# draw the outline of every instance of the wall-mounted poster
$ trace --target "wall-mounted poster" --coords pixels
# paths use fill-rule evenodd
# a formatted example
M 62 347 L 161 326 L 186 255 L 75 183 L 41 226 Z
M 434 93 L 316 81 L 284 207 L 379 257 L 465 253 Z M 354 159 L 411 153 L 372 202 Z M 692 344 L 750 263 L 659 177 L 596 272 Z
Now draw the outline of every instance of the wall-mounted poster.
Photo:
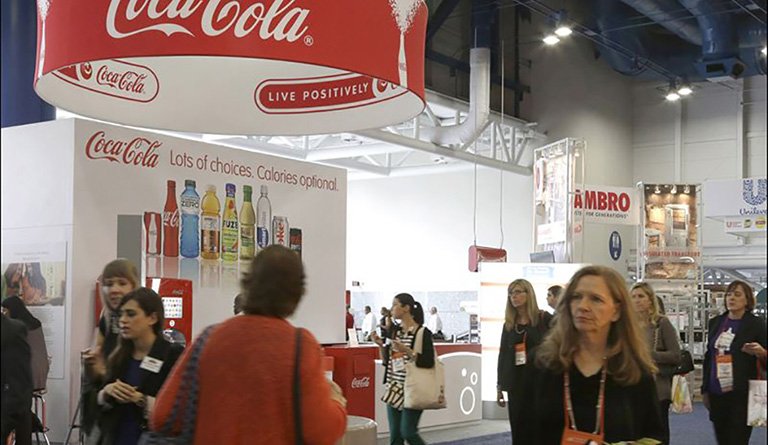
M 690 184 L 672 184 L 668 185 L 652 184 L 644 184 L 644 218 L 643 239 L 644 279 L 696 279 L 701 254 L 697 242 L 697 186 Z
M 50 363 L 49 378 L 63 379 L 65 362 L 64 358 L 66 333 L 65 328 L 65 309 L 64 304 L 66 292 L 66 242 L 42 244 L 3 244 L 0 268 L 3 272 L 2 287 L 2 299 L 17 297 L 22 299 L 32 314 L 41 321 Z

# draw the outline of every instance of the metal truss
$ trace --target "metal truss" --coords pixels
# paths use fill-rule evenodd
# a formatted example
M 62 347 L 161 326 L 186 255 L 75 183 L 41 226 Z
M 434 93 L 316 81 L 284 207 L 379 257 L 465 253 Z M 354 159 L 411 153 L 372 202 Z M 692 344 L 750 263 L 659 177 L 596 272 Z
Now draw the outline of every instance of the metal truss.
M 545 136 L 535 131 L 535 124 L 491 112 L 491 118 L 475 132 L 473 140 L 460 145 L 439 145 L 420 138 L 421 130 L 426 127 L 441 127 L 455 124 L 464 120 L 469 110 L 466 103 L 428 92 L 428 101 L 424 111 L 418 117 L 402 123 L 384 128 L 347 133 L 305 136 L 260 136 L 186 135 L 250 150 L 346 168 L 358 177 L 394 176 L 439 173 L 467 168 L 477 165 L 524 175 L 532 175 L 532 150 L 544 141 Z

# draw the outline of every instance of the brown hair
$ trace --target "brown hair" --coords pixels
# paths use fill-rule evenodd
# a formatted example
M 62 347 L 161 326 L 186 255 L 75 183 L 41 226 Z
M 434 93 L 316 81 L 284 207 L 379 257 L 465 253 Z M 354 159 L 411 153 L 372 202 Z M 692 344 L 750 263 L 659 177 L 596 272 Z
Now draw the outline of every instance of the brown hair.
M 518 310 L 511 304 L 509 293 L 515 286 L 519 286 L 523 287 L 527 296 L 525 307 L 531 326 L 537 326 L 539 319 L 539 308 L 536 299 L 535 292 L 530 282 L 524 279 L 518 279 L 511 282 L 508 287 L 507 303 L 506 304 L 504 328 L 509 331 L 515 326 Z
M 261 315 L 280 318 L 286 318 L 294 313 L 305 291 L 305 277 L 303 264 L 297 253 L 283 246 L 277 245 L 271 245 L 259 252 L 251 263 L 249 271 L 244 274 L 241 284 L 244 299 L 242 308 L 245 313 L 251 315 Z
M 550 331 L 539 347 L 536 360 L 537 365 L 555 372 L 567 372 L 572 367 L 574 354 L 578 349 L 579 333 L 575 327 L 569 305 L 574 298 L 574 292 L 581 279 L 586 276 L 597 276 L 603 279 L 614 301 L 619 306 L 620 318 L 610 325 L 607 347 L 607 371 L 618 384 L 631 385 L 639 382 L 643 374 L 653 375 L 657 370 L 652 361 L 646 341 L 633 309 L 628 306 L 631 304 L 625 280 L 615 271 L 604 266 L 588 266 L 581 269 L 574 274 L 557 306 L 557 316 Z
M 157 337 L 161 337 L 164 326 L 164 307 L 161 297 L 152 289 L 143 287 L 139 287 L 123 296 L 119 306 L 121 308 L 131 300 L 135 300 L 143 312 L 148 316 L 155 315 L 158 320 L 152 327 L 154 333 Z M 116 347 L 107 360 L 107 381 L 111 381 L 122 376 L 124 374 L 128 361 L 134 353 L 134 341 L 126 339 L 120 336 Z
M 648 321 L 655 326 L 658 324 L 659 320 L 663 315 L 661 311 L 659 306 L 659 302 L 654 290 L 648 283 L 644 282 L 639 282 L 631 286 L 630 293 L 635 290 L 638 289 L 648 298 L 651 303 L 649 317 Z
M 726 311 L 728 311 L 727 304 L 727 294 L 733 292 L 735 287 L 740 286 L 747 300 L 746 312 L 751 312 L 754 310 L 756 303 L 754 292 L 751 286 L 745 282 L 740 280 L 735 280 L 729 284 L 727 288 L 725 293 L 726 297 L 723 301 L 724 305 Z
M 138 270 L 134 263 L 127 259 L 123 258 L 118 258 L 108 263 L 104 268 L 101 277 L 101 283 L 103 284 L 107 279 L 114 278 L 124 278 L 128 280 L 133 284 L 133 288 L 136 289 L 140 287 L 140 280 Z

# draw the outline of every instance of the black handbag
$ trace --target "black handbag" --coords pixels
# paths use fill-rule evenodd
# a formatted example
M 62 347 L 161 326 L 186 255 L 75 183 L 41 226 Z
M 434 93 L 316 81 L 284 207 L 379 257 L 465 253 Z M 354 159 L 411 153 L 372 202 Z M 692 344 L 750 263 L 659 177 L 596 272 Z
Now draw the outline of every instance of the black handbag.
M 684 375 L 694 370 L 694 364 L 692 354 L 687 350 L 681 348 L 679 364 L 675 365 L 661 364 L 657 365 L 659 375 L 667 377 L 671 377 L 675 375 Z M 659 328 L 657 327 L 655 331 L 654 346 L 655 351 L 658 343 Z

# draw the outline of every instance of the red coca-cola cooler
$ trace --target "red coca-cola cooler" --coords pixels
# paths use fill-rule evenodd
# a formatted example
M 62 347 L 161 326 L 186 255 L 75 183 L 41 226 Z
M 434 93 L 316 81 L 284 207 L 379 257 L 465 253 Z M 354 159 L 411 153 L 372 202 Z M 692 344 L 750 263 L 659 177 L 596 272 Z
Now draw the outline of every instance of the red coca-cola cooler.
M 347 408 L 348 414 L 375 419 L 375 361 L 378 352 L 376 346 L 350 347 L 346 345 L 326 346 L 324 352 L 326 356 L 334 357 L 333 380 L 340 386 L 347 401 Z
M 163 300 L 165 322 L 164 331 L 164 336 L 170 341 L 186 345 L 192 338 L 192 306 L 193 284 L 191 280 L 174 278 L 154 277 L 148 277 L 146 280 L 146 286 L 154 290 Z

